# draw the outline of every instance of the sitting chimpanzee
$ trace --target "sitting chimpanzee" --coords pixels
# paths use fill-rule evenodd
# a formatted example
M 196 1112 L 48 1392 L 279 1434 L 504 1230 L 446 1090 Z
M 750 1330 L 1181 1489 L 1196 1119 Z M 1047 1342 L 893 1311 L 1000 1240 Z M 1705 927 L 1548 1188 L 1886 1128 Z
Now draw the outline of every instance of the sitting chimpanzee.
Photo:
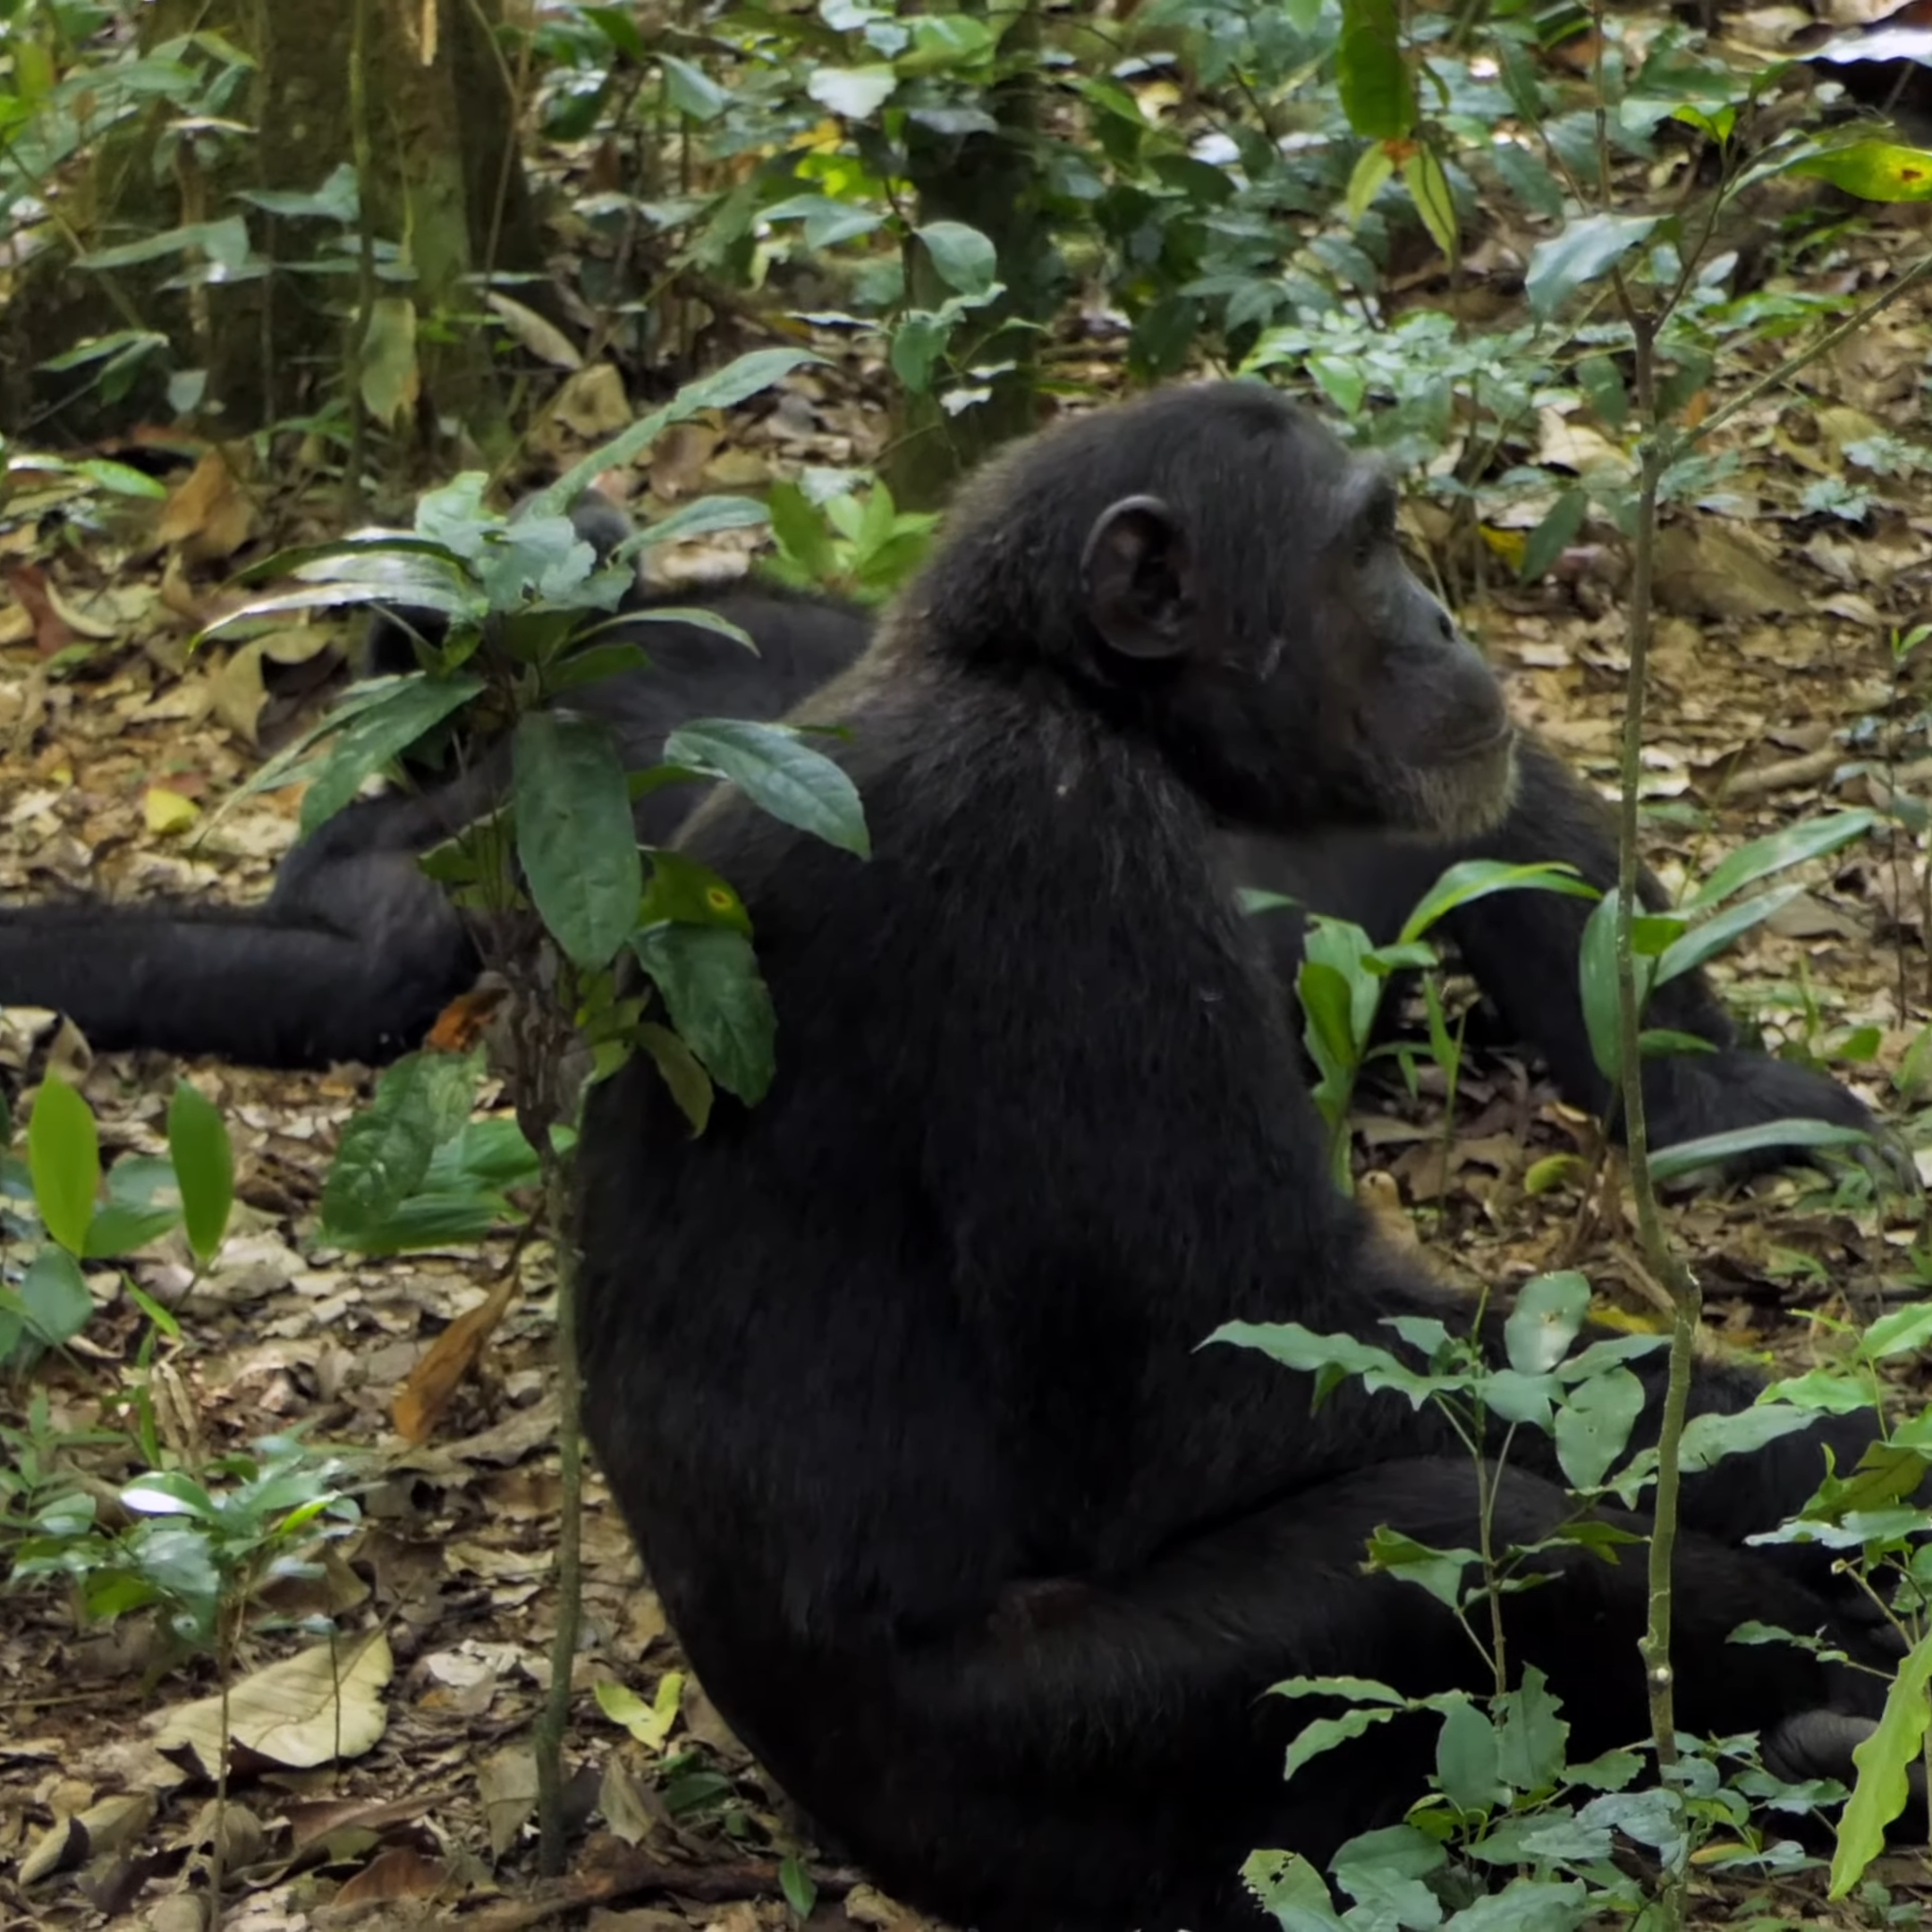
M 1413 1694 L 1486 1683 L 1487 1666 L 1434 1597 L 1360 1565 L 1379 1523 L 1440 1547 L 1478 1545 L 1477 1473 L 1436 1412 L 1345 1385 L 1312 1410 L 1310 1383 L 1250 1352 L 1199 1344 L 1223 1321 L 1282 1319 L 1391 1341 L 1385 1317 L 1445 1308 L 1417 1262 L 1378 1246 L 1360 1211 L 1332 1187 L 1277 980 L 1227 889 L 1217 824 L 1294 841 L 1376 830 L 1465 851 L 1509 811 L 1515 747 L 1496 681 L 1399 557 L 1386 485 L 1264 386 L 1224 384 L 1168 391 L 1070 422 L 1023 446 L 970 488 L 868 659 L 805 710 L 843 723 L 876 848 L 862 863 L 718 792 L 697 809 L 680 842 L 742 891 L 779 1021 L 777 1079 L 755 1109 L 724 1099 L 698 1138 L 642 1058 L 591 1094 L 581 1142 L 581 1357 L 589 1436 L 691 1661 L 721 1710 L 784 1787 L 894 1894 L 981 1932 L 1213 1932 L 1259 1924 L 1235 1874 L 1258 1845 L 1324 1855 L 1421 1793 L 1434 1727 L 1380 1726 L 1284 1784 L 1282 1750 L 1309 1711 L 1267 1689 L 1298 1674 L 1360 1674 Z M 1794 1648 L 1726 1645 L 1747 1616 L 1858 1642 L 1815 1573 L 1741 1546 L 1812 1490 L 1828 1437 L 1847 1468 L 1865 1436 L 1843 1418 L 1689 1479 L 1674 1602 L 1679 1723 L 1726 1733 L 1760 1725 L 1792 1756 L 1863 1733 L 1848 1681 Z M 1579 1758 L 1645 1733 L 1644 1569 L 1570 1548 L 1542 1587 L 1504 1598 L 1510 1658 L 1544 1670 L 1565 1703 Z M 1536 1542 L 1567 1513 L 1546 1473 L 1508 1466 L 1491 1497 L 1498 1544 Z M 1693 1406 L 1728 1412 L 1754 1399 L 1748 1376 L 1703 1371 Z
M 147 1046 L 281 1066 L 386 1059 L 415 1044 L 478 969 L 472 937 L 414 859 L 499 796 L 506 767 L 500 756 L 453 785 L 356 802 L 289 854 L 264 905 L 225 910 L 160 901 L 123 907 L 87 901 L 0 911 L 0 1002 L 60 1007 L 99 1048 Z M 1292 826 L 1229 834 L 1221 846 L 1229 877 L 1292 895 L 1315 910 L 1357 920 L 1385 942 L 1445 867 L 1462 856 L 1568 861 L 1599 888 L 1614 880 L 1616 851 L 1607 812 L 1548 751 L 1526 743 L 1515 803 L 1496 827 L 1471 837 L 1393 838 L 1379 827 Z M 758 640 L 758 656 L 703 627 L 656 622 L 637 627 L 649 665 L 573 690 L 568 702 L 614 724 L 633 767 L 655 762 L 669 730 L 698 715 L 773 719 L 859 657 L 869 638 L 865 614 L 832 601 L 740 589 L 707 600 Z M 1589 902 L 1546 893 L 1515 893 L 1481 900 L 1453 913 L 1445 928 L 1515 1036 L 1545 1055 L 1565 1097 L 1601 1113 L 1610 1096 L 1591 1055 L 1578 990 L 1578 950 Z M 1652 1060 L 1645 1075 L 1651 1138 L 1657 1146 L 1799 1116 L 1868 1126 L 1862 1104 L 1830 1079 L 1737 1043 L 1734 1026 L 1707 978 L 1695 972 L 1670 981 L 1654 996 L 1650 1023 L 1711 1041 L 1719 1051 Z M 695 793 L 682 786 L 649 792 L 638 807 L 640 837 L 667 839 Z M 583 534 L 606 554 L 630 532 L 621 512 L 592 496 L 573 513 Z M 380 619 L 372 629 L 370 669 L 412 669 L 413 648 L 403 625 Z M 1290 983 L 1302 936 L 1299 912 L 1277 911 L 1259 919 Z

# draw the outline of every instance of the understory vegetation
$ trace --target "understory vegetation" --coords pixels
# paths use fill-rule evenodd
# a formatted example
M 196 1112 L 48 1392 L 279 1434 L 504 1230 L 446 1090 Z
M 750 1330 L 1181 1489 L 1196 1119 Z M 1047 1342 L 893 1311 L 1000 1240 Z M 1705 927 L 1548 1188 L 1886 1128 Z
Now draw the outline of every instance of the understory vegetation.
M 1546 1441 L 1575 1509 L 1546 1542 L 1439 1549 L 1386 1532 L 1361 1557 L 1454 1614 L 1489 1689 L 1415 1699 L 1378 1681 L 1309 1676 L 1274 1689 L 1309 1710 L 1283 1774 L 1319 1781 L 1326 1754 L 1395 1723 L 1432 1726 L 1435 1772 L 1400 1824 L 1358 1835 L 1326 1868 L 1262 1843 L 1244 1870 L 1258 1909 L 1290 1932 L 1568 1932 L 1589 1923 L 1916 1926 L 1932 1887 L 1897 1835 L 1931 1772 L 1932 1225 L 1932 828 L 1931 29 L 1864 9 L 1302 0 L 713 4 L 0 0 L 0 283 L 9 300 L 0 514 L 0 899 L 262 894 L 278 860 L 378 780 L 472 770 L 507 736 L 507 786 L 424 861 L 459 908 L 494 920 L 490 974 L 389 1066 L 299 1073 L 102 1051 L 46 1010 L 0 1009 L 0 1900 L 23 1926 L 411 1924 L 922 1925 L 819 1845 L 705 1699 L 582 1453 L 572 1351 L 575 1132 L 583 1085 L 648 1055 L 691 1126 L 766 1097 L 786 1051 L 733 882 L 632 831 L 640 794 L 723 780 L 783 824 L 862 855 L 871 829 L 829 732 L 702 717 L 640 774 L 570 693 L 649 654 L 603 634 L 640 572 L 668 603 L 721 576 L 884 608 L 927 557 L 959 480 L 1039 424 L 1171 378 L 1250 376 L 1302 398 L 1401 480 L 1402 547 L 1502 674 L 1514 710 L 1616 807 L 1624 869 L 1602 894 L 1560 864 L 1470 860 L 1442 875 L 1392 940 L 1317 915 L 1293 992 L 1332 1182 L 1468 1292 L 1469 1325 L 1406 1321 L 1386 1343 L 1243 1321 L 1196 1339 L 1443 1415 L 1487 1496 L 1513 1453 Z M 1676 1480 L 1827 1417 L 1870 1411 L 1881 1440 L 1762 1543 L 1821 1546 L 1896 1640 L 1880 1718 L 1849 1781 L 1777 1776 L 1760 1738 L 1680 1733 L 1667 1671 Z M 1504 1608 L 1553 1548 L 1651 1568 L 1651 1735 L 1577 1762 L 1559 1699 L 1504 1642 Z M 1644 1064 L 1707 1046 L 1646 1018 L 1657 989 L 1704 968 L 1778 1057 L 1835 1075 L 1874 1107 L 1882 1133 L 1809 1119 L 1649 1146 Z M 1493 1022 L 1444 936 L 1456 911 L 1491 894 L 1593 898 L 1577 975 L 1607 1123 L 1574 1106 Z M 1691 1357 L 1721 1352 L 1765 1369 L 1767 1395 L 1735 1417 L 1683 1415 Z M 1676 1371 L 1661 1443 L 1640 1447 L 1638 1361 L 1666 1351 Z M 371 611 L 436 616 L 392 666 L 360 661 Z M 567 513 L 594 484 L 637 528 L 599 555 Z M 1601 1510 L 1656 1510 L 1665 1530 L 1639 1547 Z M 1820 1647 L 1743 1613 L 1735 1642 Z M 1775 1147 L 1791 1163 L 1741 1180 L 1726 1165 Z M 1500 1297 L 1505 1360 L 1471 1340 Z

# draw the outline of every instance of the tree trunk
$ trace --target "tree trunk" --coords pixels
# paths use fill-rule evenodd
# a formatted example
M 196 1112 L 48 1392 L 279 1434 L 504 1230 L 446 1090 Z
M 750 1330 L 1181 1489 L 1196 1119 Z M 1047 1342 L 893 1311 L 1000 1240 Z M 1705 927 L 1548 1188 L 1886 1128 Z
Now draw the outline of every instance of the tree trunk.
M 9 352 L 0 402 L 9 428 L 92 436 L 142 416 L 189 414 L 211 433 L 231 437 L 337 398 L 358 312 L 356 230 L 330 220 L 272 214 L 241 198 L 252 191 L 312 196 L 356 151 L 352 73 L 357 0 L 155 0 L 140 23 L 144 54 L 188 30 L 221 35 L 257 63 L 223 112 L 254 132 L 182 133 L 177 104 L 163 101 L 116 125 L 57 206 L 62 240 L 25 268 L 8 314 Z M 477 16 L 500 22 L 503 0 L 368 0 L 368 175 L 361 191 L 375 237 L 398 252 L 382 264 L 381 296 L 408 296 L 422 328 L 416 342 L 425 423 L 450 419 L 487 436 L 496 413 L 489 352 L 480 330 L 461 323 L 482 306 L 469 276 L 480 269 L 540 267 L 542 242 L 516 155 L 513 95 L 496 49 Z M 109 396 L 85 368 L 50 374 L 36 365 L 89 339 L 132 327 L 159 332 L 168 342 L 124 395 Z M 211 271 L 207 250 L 191 246 L 112 267 L 82 267 L 79 258 L 239 214 L 247 222 L 250 261 L 240 276 Z
M 950 415 L 935 393 L 898 392 L 891 450 L 883 467 L 895 501 L 904 509 L 941 507 L 961 479 L 1000 445 L 1033 430 L 1038 419 L 1038 330 L 1012 324 L 1043 324 L 1055 313 L 1063 268 L 1038 199 L 1039 98 L 1035 60 L 1040 39 L 1037 5 L 1030 5 L 1005 36 L 1002 51 L 1009 71 L 979 102 L 997 123 L 996 131 L 948 138 L 914 121 L 908 123 L 906 171 L 918 193 L 918 222 L 956 221 L 975 228 L 994 242 L 1004 292 L 996 302 L 970 314 L 954 340 L 972 344 L 972 361 L 1013 364 L 988 381 L 989 396 Z M 912 306 L 936 309 L 949 292 L 917 241 L 907 244 L 907 294 Z

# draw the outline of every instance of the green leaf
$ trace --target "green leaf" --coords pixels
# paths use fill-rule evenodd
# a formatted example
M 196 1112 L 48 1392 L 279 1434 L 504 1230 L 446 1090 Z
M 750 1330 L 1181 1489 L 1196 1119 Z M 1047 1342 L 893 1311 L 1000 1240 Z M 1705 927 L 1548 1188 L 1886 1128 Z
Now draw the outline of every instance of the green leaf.
M 83 1329 L 93 1313 L 93 1303 L 74 1256 L 63 1247 L 42 1245 L 20 1278 L 17 1300 L 19 1315 L 36 1339 L 47 1347 L 60 1347 Z
M 750 1106 L 758 1103 L 768 1089 L 773 1074 L 776 1022 L 769 994 L 758 970 L 753 947 L 744 936 L 725 927 L 665 924 L 635 935 L 631 943 L 638 959 L 660 992 L 673 1025 L 716 1082 Z
M 182 1472 L 152 1471 L 136 1479 L 118 1494 L 121 1504 L 132 1513 L 146 1516 L 189 1516 L 212 1525 L 220 1522 L 222 1513 L 205 1486 Z
M 1450 865 L 1411 911 L 1400 930 L 1400 944 L 1418 940 L 1446 913 L 1501 891 L 1528 889 L 1553 891 L 1577 897 L 1598 898 L 1598 890 L 1579 878 L 1574 867 L 1561 863 L 1512 864 L 1474 858 Z
M 1461 1607 L 1465 1577 L 1481 1560 L 1474 1549 L 1436 1549 L 1385 1526 L 1378 1527 L 1367 1540 L 1367 1565 L 1372 1570 L 1385 1572 L 1417 1585 L 1453 1612 Z
M 1520 581 L 1530 584 L 1539 580 L 1553 567 L 1580 530 L 1589 505 L 1588 491 L 1579 487 L 1563 491 L 1527 538 L 1519 572 Z
M 1673 1144 L 1650 1154 L 1652 1178 L 1661 1182 L 1736 1157 L 1771 1148 L 1850 1148 L 1869 1144 L 1873 1137 L 1865 1131 L 1812 1119 L 1784 1119 Z
M 1877 1360 L 1901 1354 L 1916 1352 L 1932 1343 L 1932 1302 L 1919 1302 L 1888 1312 L 1873 1322 L 1860 1340 L 1859 1353 L 1867 1360 Z
M 1461 1812 L 1481 1812 L 1507 1802 L 1508 1790 L 1499 1776 L 1500 1750 L 1496 1730 L 1487 1714 L 1464 1697 L 1453 1702 L 1445 1714 L 1437 1741 L 1436 1771 L 1445 1794 Z
M 1830 853 L 1872 830 L 1879 821 L 1876 811 L 1860 809 L 1812 818 L 1749 843 L 1725 857 L 1683 902 L 1686 912 L 1714 907 L 1742 889 L 1774 872 Z
M 607 470 L 625 468 L 654 444 L 668 427 L 713 410 L 727 411 L 774 385 L 792 369 L 825 360 L 810 351 L 787 348 L 757 351 L 739 357 L 722 369 L 684 386 L 666 402 L 574 463 L 524 506 L 526 517 L 562 513 Z
M 1284 1778 L 1292 1779 L 1299 1770 L 1318 1755 L 1367 1733 L 1370 1729 L 1400 1715 L 1394 1709 L 1356 1707 L 1334 1718 L 1316 1720 L 1308 1725 L 1291 1741 L 1284 1757 Z
M 1932 151 L 1876 140 L 1858 141 L 1796 161 L 1789 173 L 1818 178 L 1861 199 L 1887 203 L 1932 201 Z M 1835 1887 L 1833 1897 L 1841 1895 Z
M 370 306 L 367 329 L 364 334 L 360 382 L 361 395 L 372 417 L 392 428 L 404 411 L 412 408 L 420 386 L 417 356 L 417 312 L 414 301 L 403 295 L 378 296 Z
M 772 532 L 782 552 L 798 562 L 814 581 L 826 582 L 836 575 L 836 566 L 832 538 L 821 512 L 809 501 L 797 483 L 783 479 L 772 483 L 767 498 Z
M 1359 226 L 1377 193 L 1394 177 L 1394 163 L 1385 144 L 1378 141 L 1366 145 L 1355 164 L 1344 193 L 1344 206 L 1352 226 Z
M 1524 284 L 1534 317 L 1546 320 L 1580 287 L 1599 279 L 1631 250 L 1644 242 L 1657 225 L 1658 216 L 1601 214 L 1570 222 L 1557 235 L 1538 244 L 1532 251 Z
M 1453 198 L 1444 165 L 1432 148 L 1423 148 L 1404 162 L 1402 172 L 1404 185 L 1422 223 L 1442 253 L 1453 263 L 1458 253 L 1458 225 Z
M 838 765 L 782 725 L 739 720 L 699 719 L 686 724 L 670 735 L 664 747 L 665 762 L 695 768 L 736 783 L 762 809 L 777 818 L 861 858 L 869 857 L 870 845 L 860 797 L 850 778 Z
M 636 925 L 644 879 L 623 768 L 609 727 L 599 720 L 547 712 L 528 713 L 517 722 L 513 750 L 513 794 L 518 855 L 535 905 L 546 927 L 572 962 L 589 971 L 609 964 Z
M 893 94 L 898 85 L 898 76 L 890 65 L 872 65 L 850 69 L 826 67 L 818 68 L 807 78 L 806 91 L 809 97 L 834 114 L 845 120 L 864 121 L 875 114 Z
M 182 1200 L 182 1216 L 191 1248 L 199 1262 L 205 1267 L 221 1246 L 233 1202 L 234 1168 L 232 1144 L 220 1111 L 186 1080 L 178 1082 L 168 1113 L 167 1129 L 170 1155 Z
M 1326 1885 L 1317 1868 L 1299 1853 L 1258 1849 L 1241 1867 L 1241 1881 L 1265 1911 L 1272 1915 L 1283 1932 L 1333 1932 L 1343 1923 L 1336 1913 Z
M 1522 1285 L 1505 1325 L 1505 1346 L 1510 1365 L 1521 1374 L 1536 1376 L 1546 1373 L 1563 1360 L 1587 1318 L 1590 1291 L 1586 1276 L 1572 1269 L 1538 1275 Z
M 97 1131 L 90 1107 L 75 1089 L 50 1075 L 38 1090 L 28 1130 L 29 1163 L 36 1206 L 48 1234 L 72 1255 L 83 1254 L 101 1178 Z
M 1852 1750 L 1859 1775 L 1842 1816 L 1831 1870 L 1830 1898 L 1845 1898 L 1875 1857 L 1884 1850 L 1885 1827 L 1903 1812 L 1910 1795 L 1909 1769 L 1919 1756 L 1932 1715 L 1932 1632 L 1915 1643 L 1888 1689 L 1885 1707 L 1876 1730 Z
M 642 1022 L 637 1028 L 638 1043 L 650 1055 L 674 1098 L 691 1125 L 693 1135 L 702 1134 L 708 1123 L 714 1098 L 713 1086 L 701 1063 L 679 1034 L 652 1022 Z
M 308 836 L 353 799 L 362 784 L 483 689 L 481 680 L 468 676 L 432 680 L 419 674 L 396 680 L 377 702 L 360 713 L 338 735 L 302 799 L 300 824 L 302 834 Z
M 1703 1472 L 1732 1455 L 1753 1453 L 1776 1439 L 1810 1428 L 1816 1419 L 1810 1412 L 1796 1408 L 1760 1402 L 1749 1408 L 1729 1415 L 1707 1412 L 1690 1418 L 1681 1437 L 1680 1467 L 1685 1475 Z
M 801 1920 L 809 1919 L 818 1901 L 818 1887 L 807 1867 L 796 1854 L 789 1854 L 781 1863 L 779 1874 L 781 1889 L 787 1903 Z
M 347 1123 L 325 1184 L 323 1199 L 323 1238 L 357 1246 L 363 1233 L 386 1222 L 424 1182 L 438 1147 L 459 1133 L 467 1119 L 482 1060 L 481 1051 L 463 1058 L 438 1053 L 410 1055 L 384 1072 L 370 1103 Z
M 985 297 L 991 292 L 998 275 L 996 245 L 979 230 L 960 222 L 942 221 L 919 225 L 915 231 L 927 250 L 936 272 L 950 288 L 967 297 Z
M 1403 139 L 1411 133 L 1418 118 L 1414 78 L 1403 57 L 1398 14 L 1394 0 L 1343 0 L 1342 30 L 1335 54 L 1336 83 L 1350 127 L 1357 134 L 1381 140 Z
M 1557 1459 L 1568 1483 L 1575 1489 L 1594 1488 L 1624 1452 L 1645 1401 L 1643 1385 L 1626 1368 L 1615 1368 L 1577 1385 L 1555 1414 L 1554 1433 Z
M 1792 884 L 1776 887 L 1727 907 L 1669 945 L 1658 959 L 1656 983 L 1659 985 L 1698 968 L 1732 945 L 1745 933 L 1759 926 L 1802 891 L 1801 885 Z
M 674 110 L 701 123 L 713 120 L 727 106 L 730 97 L 726 90 L 687 61 L 660 53 L 657 57 L 665 81 L 667 97 Z
M 1560 1701 L 1548 1690 L 1546 1674 L 1533 1665 L 1524 1666 L 1521 1685 L 1496 1701 L 1500 1712 L 1499 1765 L 1501 1775 L 1516 1791 L 1527 1793 L 1555 1784 L 1563 1776 L 1569 1725 L 1560 1716 Z

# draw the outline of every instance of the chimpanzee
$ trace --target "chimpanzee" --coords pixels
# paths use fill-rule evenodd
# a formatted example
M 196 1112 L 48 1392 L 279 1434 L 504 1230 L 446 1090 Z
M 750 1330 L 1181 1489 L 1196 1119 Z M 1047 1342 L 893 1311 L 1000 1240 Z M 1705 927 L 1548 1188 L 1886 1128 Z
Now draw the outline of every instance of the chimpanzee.
M 1174 389 L 1068 422 L 1021 447 L 971 486 L 866 661 L 804 708 L 851 729 L 841 756 L 866 801 L 875 852 L 863 863 L 716 792 L 679 840 L 743 893 L 779 1022 L 776 1081 L 756 1109 L 724 1098 L 698 1138 L 642 1059 L 591 1093 L 581 1140 L 580 1348 L 589 1438 L 693 1666 L 720 1709 L 787 1792 L 897 1896 L 980 1932 L 1214 1932 L 1260 1924 L 1235 1875 L 1258 1845 L 1324 1856 L 1421 1793 L 1434 1726 L 1381 1726 L 1284 1784 L 1282 1751 L 1309 1708 L 1264 1693 L 1297 1674 L 1360 1674 L 1415 1694 L 1486 1682 L 1455 1620 L 1424 1591 L 1360 1570 L 1365 1538 L 1381 1523 L 1441 1547 L 1478 1544 L 1476 1473 L 1436 1414 L 1348 1384 L 1311 1410 L 1309 1382 L 1248 1351 L 1200 1344 L 1223 1321 L 1284 1319 L 1393 1341 L 1384 1318 L 1445 1307 L 1417 1261 L 1385 1248 L 1331 1182 L 1277 979 L 1227 888 L 1217 825 L 1299 841 L 1369 830 L 1462 845 L 1506 817 L 1516 776 L 1514 736 L 1491 673 L 1400 559 L 1385 484 L 1267 386 L 1232 382 Z M 1864 1436 L 1839 1420 L 1689 1480 L 1675 1606 L 1680 1723 L 1727 1733 L 1758 1725 L 1811 1760 L 1863 1733 L 1850 1682 L 1792 1648 L 1725 1644 L 1746 1616 L 1857 1641 L 1814 1575 L 1741 1546 L 1815 1487 L 1827 1431 L 1845 1469 Z M 1505 1598 L 1511 1658 L 1542 1668 L 1564 1700 L 1580 1756 L 1645 1733 L 1643 1568 L 1571 1549 L 1543 1587 Z M 1495 1538 L 1530 1544 L 1566 1515 L 1549 1475 L 1512 1463 L 1494 1489 Z M 1695 1407 L 1730 1411 L 1754 1399 L 1747 1375 L 1701 1372 Z
M 500 755 L 453 785 L 357 802 L 290 853 L 265 904 L 225 911 L 163 900 L 124 908 L 85 902 L 0 911 L 0 1001 L 61 1006 L 98 1047 L 147 1046 L 281 1066 L 386 1059 L 413 1045 L 477 971 L 473 939 L 414 859 L 499 796 L 506 767 Z M 1385 942 L 1445 866 L 1461 856 L 1569 861 L 1598 887 L 1615 877 L 1614 840 L 1607 812 L 1546 749 L 1524 743 L 1515 803 L 1495 828 L 1474 838 L 1392 836 L 1380 826 L 1239 829 L 1223 840 L 1229 875 L 1359 922 Z M 697 715 L 773 718 L 858 658 L 869 637 L 866 614 L 834 600 L 740 589 L 704 599 L 757 639 L 758 657 L 701 626 L 650 622 L 635 633 L 650 665 L 572 691 L 569 702 L 613 723 L 633 765 L 655 762 L 668 730 Z M 1657 1146 L 1797 1116 L 1868 1126 L 1863 1105 L 1833 1080 L 1738 1044 L 1733 1024 L 1707 978 L 1694 972 L 1667 983 L 1652 1000 L 1650 1023 L 1710 1040 L 1718 1051 L 1651 1061 L 1645 1073 L 1651 1138 Z M 1453 914 L 1445 926 L 1508 1027 L 1546 1055 L 1565 1096 L 1601 1114 L 1610 1097 L 1591 1055 L 1577 987 L 1577 952 L 1589 902 L 1538 892 L 1482 899 Z M 623 513 L 592 495 L 572 512 L 581 533 L 606 555 L 631 532 Z M 665 839 L 695 797 L 690 786 L 652 792 L 638 808 L 640 836 Z M 371 627 L 370 669 L 390 673 L 414 667 L 409 627 L 383 616 Z M 1301 953 L 1301 914 L 1280 910 L 1258 916 L 1289 982 Z M 1377 483 L 1375 514 L 1393 518 L 1394 494 Z M 428 631 L 440 620 L 419 611 L 410 623 Z

